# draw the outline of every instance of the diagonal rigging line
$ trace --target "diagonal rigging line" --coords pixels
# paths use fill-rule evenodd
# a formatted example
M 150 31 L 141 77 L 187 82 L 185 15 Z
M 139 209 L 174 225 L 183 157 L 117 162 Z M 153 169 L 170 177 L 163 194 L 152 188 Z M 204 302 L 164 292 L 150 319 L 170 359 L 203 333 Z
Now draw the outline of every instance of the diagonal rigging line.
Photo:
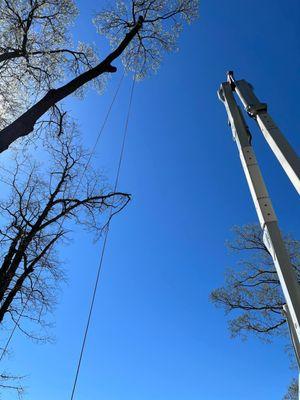
M 98 143 L 102 135 L 105 128 L 112 109 L 117 97 L 121 87 L 125 75 L 125 71 L 121 77 L 118 84 L 113 97 L 109 106 L 102 124 L 97 135 L 96 139 L 87 161 L 84 167 L 78 183 L 76 187 L 74 192 L 74 196 L 76 196 L 85 174 L 95 153 Z M 42 268 L 41 268 L 33 284 L 30 292 L 24 304 L 18 317 L 14 322 L 14 326 L 8 338 L 4 347 L 1 352 L 0 361 L 1 362 L 7 350 L 21 319 L 30 299 L 37 283 L 43 270 Z M 58 228 L 60 230 L 67 216 L 64 216 Z M 48 251 L 51 250 L 51 246 Z
M 99 282 L 100 274 L 102 269 L 103 261 L 107 244 L 108 234 L 109 234 L 110 220 L 111 220 L 113 207 L 112 206 L 110 210 L 109 217 L 107 227 L 105 231 L 104 238 L 99 261 L 97 272 L 90 305 L 86 324 L 82 341 L 79 357 L 72 389 L 70 400 L 73 400 L 75 393 L 78 379 L 81 367 L 83 355 L 85 350 L 86 342 L 89 330 L 92 315 L 96 296 Z M 123 159 L 124 155 L 125 145 L 128 131 L 129 119 L 131 111 L 133 95 L 136 81 L 136 75 L 135 73 L 131 89 L 129 102 L 127 114 L 124 129 L 123 137 L 119 159 L 114 186 L 114 192 L 116 192 L 119 181 L 120 173 Z

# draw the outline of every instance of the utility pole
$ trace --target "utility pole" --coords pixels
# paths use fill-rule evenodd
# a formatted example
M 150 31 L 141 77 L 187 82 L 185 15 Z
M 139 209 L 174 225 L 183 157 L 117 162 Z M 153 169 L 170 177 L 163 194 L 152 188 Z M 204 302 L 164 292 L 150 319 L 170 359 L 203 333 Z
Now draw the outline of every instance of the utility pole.
M 300 195 L 300 159 L 268 114 L 266 104 L 260 102 L 254 93 L 251 85 L 244 80 L 235 80 L 231 71 L 227 75 L 227 82 L 222 83 L 218 92 L 218 96 L 225 106 L 233 136 L 237 145 L 242 165 L 256 210 L 263 234 L 263 240 L 271 255 L 277 272 L 286 303 L 283 310 L 288 323 L 298 365 L 300 370 L 300 288 L 281 235 L 276 215 L 259 167 L 252 145 L 252 136 L 244 118 L 242 110 L 235 101 L 234 92 L 237 93 L 248 114 L 256 120 L 265 138 L 296 189 Z

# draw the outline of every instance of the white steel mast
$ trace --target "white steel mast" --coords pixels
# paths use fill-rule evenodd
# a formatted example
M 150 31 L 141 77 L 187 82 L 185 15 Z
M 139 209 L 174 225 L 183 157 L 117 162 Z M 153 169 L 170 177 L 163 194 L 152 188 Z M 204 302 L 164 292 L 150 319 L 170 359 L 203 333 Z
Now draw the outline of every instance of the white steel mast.
M 235 80 L 232 71 L 229 71 L 227 77 L 232 89 L 236 92 L 244 106 L 245 109 L 250 116 L 255 119 L 270 147 L 275 155 L 297 191 L 300 195 L 300 160 L 298 156 L 272 119 L 267 110 L 267 103 L 261 103 L 254 93 L 252 85 L 245 80 Z
M 232 72 L 228 72 L 228 82 L 222 83 L 218 93 L 219 98 L 225 106 L 233 136 L 237 145 L 242 165 L 256 210 L 263 233 L 264 242 L 272 257 L 276 269 L 286 302 L 283 310 L 288 322 L 297 360 L 300 368 L 300 288 L 288 254 L 283 241 L 276 216 L 251 143 L 251 134 L 243 116 L 242 111 L 235 100 L 233 91 L 236 91 L 247 111 L 250 116 L 255 118 L 270 146 L 298 192 L 300 194 L 300 163 L 297 155 L 276 126 L 267 112 L 266 104 L 260 103 L 254 94 L 252 87 L 245 80 L 235 81 Z

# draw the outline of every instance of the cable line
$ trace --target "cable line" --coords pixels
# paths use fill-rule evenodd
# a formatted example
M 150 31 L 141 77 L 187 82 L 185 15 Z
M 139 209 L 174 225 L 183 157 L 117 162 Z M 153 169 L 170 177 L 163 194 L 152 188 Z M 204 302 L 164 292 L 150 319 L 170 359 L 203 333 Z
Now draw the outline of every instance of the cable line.
M 91 152 L 85 165 L 84 165 L 82 173 L 74 192 L 74 197 L 76 196 L 85 174 L 95 153 L 98 143 L 102 135 L 105 128 L 111 112 L 119 92 L 123 81 L 124 80 L 125 72 L 123 72 L 116 89 L 113 97 L 111 101 L 102 124 L 98 133 Z M 7 350 L 21 319 L 31 297 L 37 283 L 43 270 L 41 267 L 36 279 L 33 284 L 30 292 L 24 304 L 18 317 L 14 322 L 14 326 L 8 338 L 4 347 L 1 352 L 0 361 L 1 362 Z M 63 216 L 62 220 L 58 228 L 59 229 L 61 228 L 67 216 Z M 51 251 L 52 246 L 49 247 L 48 251 Z
M 112 217 L 113 207 L 111 207 L 107 226 L 105 233 L 102 247 L 96 276 L 90 306 L 88 312 L 87 321 L 85 327 L 78 361 L 74 380 L 71 395 L 70 400 L 74 399 L 78 379 L 81 367 L 83 355 L 85 350 L 86 342 L 90 326 L 91 319 L 98 287 L 100 275 L 102 269 L 103 261 L 106 249 L 109 230 L 111 218 Z M 119 181 L 120 174 L 124 153 L 128 129 L 130 114 L 131 112 L 133 95 L 136 81 L 136 75 L 134 75 L 133 84 L 132 82 L 128 107 L 124 128 L 123 138 L 120 153 L 114 186 L 114 192 L 116 192 Z

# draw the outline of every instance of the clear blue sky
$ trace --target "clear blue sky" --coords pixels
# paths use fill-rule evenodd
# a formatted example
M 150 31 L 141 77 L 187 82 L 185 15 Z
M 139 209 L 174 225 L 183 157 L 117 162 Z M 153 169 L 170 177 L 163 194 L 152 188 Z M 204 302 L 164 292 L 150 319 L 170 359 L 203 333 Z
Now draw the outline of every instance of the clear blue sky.
M 271 114 L 298 151 L 300 147 L 299 95 L 300 91 L 300 3 L 296 0 L 227 0 L 201 1 L 200 20 L 185 30 L 180 40 L 180 52 L 166 57 L 158 75 L 137 85 L 119 189 L 132 193 L 133 200 L 126 210 L 113 221 L 91 327 L 75 400 L 216 400 L 281 399 L 293 374 L 280 340 L 266 346 L 254 337 L 245 342 L 230 339 L 224 314 L 209 302 L 209 291 L 222 284 L 225 268 L 233 263 L 224 244 L 233 225 L 256 222 L 256 216 L 227 121 L 224 106 L 217 100 L 216 92 L 228 69 L 234 69 L 238 78 L 245 78 L 252 82 L 260 98 L 268 103 Z M 37 346 L 18 333 L 13 342 L 14 353 L 7 363 L 7 370 L 27 376 L 28 399 L 35 400 L 69 399 L 99 253 L 99 243 L 95 245 L 85 233 L 77 230 L 72 244 L 61 251 L 67 260 L 68 284 L 63 286 L 59 304 L 54 316 L 56 324 L 52 331 L 56 338 L 55 344 Z M 254 143 L 282 228 L 300 237 L 298 196 L 251 121 L 254 135 Z M 84 101 L 72 100 L 67 104 L 79 122 L 87 144 L 93 143 L 120 75 L 112 77 L 105 94 L 101 97 L 90 90 Z M 131 81 L 127 78 L 98 150 L 97 166 L 106 169 L 108 177 L 114 175 Z M 81 39 L 104 45 L 104 39 L 97 36 L 90 22 L 91 13 L 103 2 L 79 0 L 81 15 L 74 30 Z

